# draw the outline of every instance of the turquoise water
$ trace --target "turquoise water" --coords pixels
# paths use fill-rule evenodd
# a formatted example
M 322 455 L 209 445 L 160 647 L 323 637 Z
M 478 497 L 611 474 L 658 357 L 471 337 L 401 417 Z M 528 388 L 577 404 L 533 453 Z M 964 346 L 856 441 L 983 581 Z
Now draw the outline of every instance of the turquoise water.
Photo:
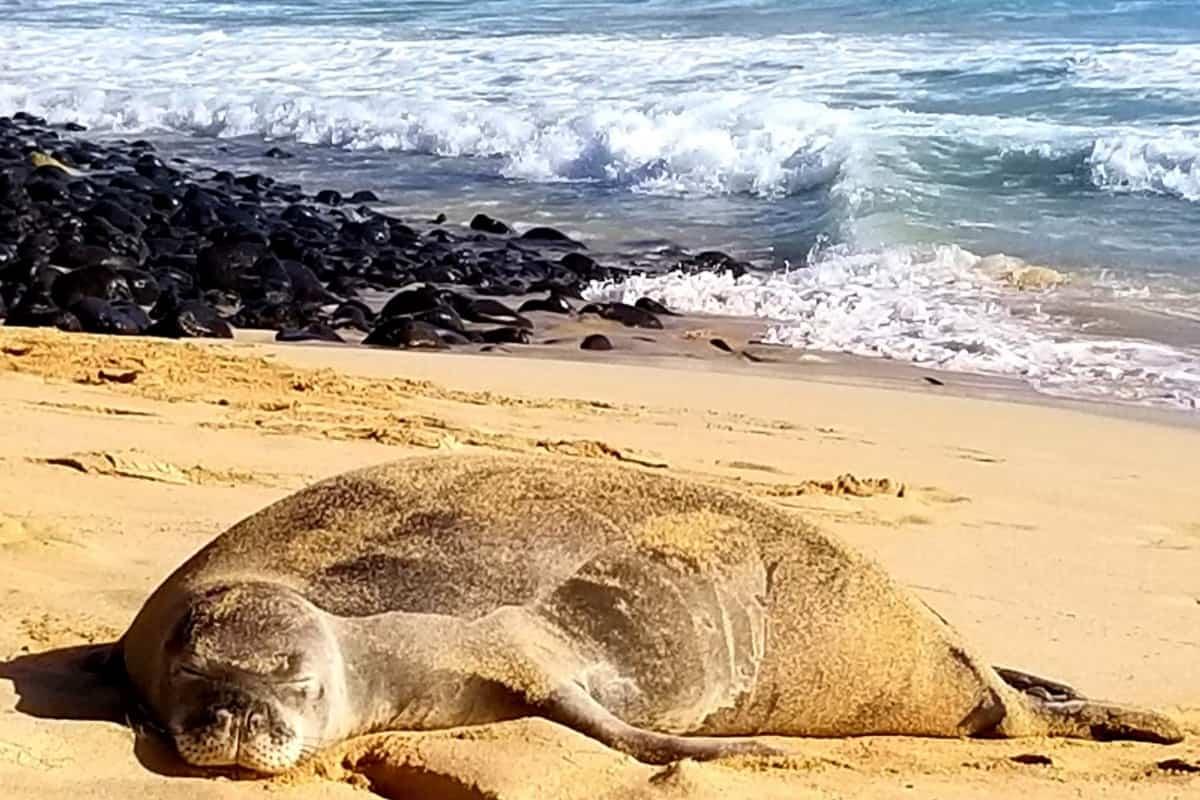
M 732 249 L 778 271 L 806 263 L 830 266 L 792 279 L 793 295 L 758 285 L 721 291 L 739 301 L 719 304 L 693 286 L 676 299 L 695 308 L 753 313 L 824 328 L 793 343 L 1028 374 L 1076 363 L 1058 347 L 1095 334 L 1168 346 L 1186 373 L 1200 335 L 1187 326 L 1200 312 L 1200 9 L 1182 0 L 982 0 L 639 2 L 472 2 L 131 2 L 23 0 L 5 3 L 0 28 L 0 112 L 23 109 L 81 122 L 106 135 L 155 136 L 191 156 L 266 169 L 320 186 L 374 189 L 402 211 L 464 219 L 480 208 L 517 223 L 554 222 L 612 249 L 634 252 L 664 243 Z M 1075 275 L 1074 289 L 1056 296 L 1057 314 L 991 293 L 991 284 L 961 279 L 973 256 L 1004 252 Z M 1016 327 L 1005 338 L 970 326 L 970 351 L 992 348 L 995 358 L 963 364 L 960 347 L 925 349 L 932 336 L 998 315 Z M 258 157 L 268 139 L 296 153 L 290 162 L 268 162 Z M 1125 312 L 1145 312 L 1171 324 L 1126 323 Z M 863 293 L 880 292 L 879 305 L 864 312 Z M 829 298 L 815 311 L 805 298 L 815 291 Z M 913 315 L 923 321 L 896 331 L 895 321 Z

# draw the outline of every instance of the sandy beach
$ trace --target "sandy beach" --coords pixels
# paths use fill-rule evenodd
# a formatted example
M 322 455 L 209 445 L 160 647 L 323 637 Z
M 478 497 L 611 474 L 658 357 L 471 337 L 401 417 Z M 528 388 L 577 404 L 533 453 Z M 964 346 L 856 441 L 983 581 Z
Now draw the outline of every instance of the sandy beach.
M 1187 798 L 1200 791 L 1200 539 L 1194 477 L 1200 470 L 1200 430 L 1188 416 L 1051 402 L 1012 387 L 943 373 L 937 386 L 916 370 L 834 361 L 755 362 L 716 350 L 702 337 L 673 336 L 674 346 L 635 358 L 543 347 L 488 354 L 432 354 L 241 341 L 213 345 L 10 329 L 0 331 L 0 413 L 7 422 L 0 462 L 0 570 L 5 612 L 0 619 L 0 782 L 12 798 L 288 797 L 499 798 L 702 797 Z M 91 650 L 119 636 L 150 590 L 175 566 L 230 524 L 319 477 L 433 450 L 552 452 L 584 459 L 613 459 L 746 491 L 792 508 L 873 556 L 997 663 L 1070 682 L 1089 695 L 1154 706 L 1179 718 L 1190 738 L 1172 747 L 1059 740 L 965 741 L 877 737 L 837 740 L 779 740 L 786 758 L 645 766 L 567 729 L 538 719 L 447 732 L 380 735 L 345 743 L 293 774 L 263 782 L 196 777 L 123 726 L 114 694 L 84 667 Z

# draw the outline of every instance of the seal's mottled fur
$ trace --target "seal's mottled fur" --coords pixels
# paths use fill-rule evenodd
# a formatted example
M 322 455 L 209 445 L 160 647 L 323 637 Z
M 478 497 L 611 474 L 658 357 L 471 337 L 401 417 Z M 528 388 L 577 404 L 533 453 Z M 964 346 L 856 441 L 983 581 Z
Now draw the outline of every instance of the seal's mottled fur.
M 748 497 L 629 468 L 551 457 L 440 456 L 399 461 L 319 482 L 236 524 L 179 568 L 150 598 L 122 641 L 123 663 L 140 700 L 189 762 L 279 772 L 325 744 L 371 730 L 439 728 L 541 713 L 649 762 L 710 757 L 757 749 L 744 735 L 790 735 L 1063 736 L 1177 741 L 1182 734 L 1159 714 L 1087 700 L 1066 686 L 983 664 L 942 620 L 894 583 L 879 566 L 786 511 Z

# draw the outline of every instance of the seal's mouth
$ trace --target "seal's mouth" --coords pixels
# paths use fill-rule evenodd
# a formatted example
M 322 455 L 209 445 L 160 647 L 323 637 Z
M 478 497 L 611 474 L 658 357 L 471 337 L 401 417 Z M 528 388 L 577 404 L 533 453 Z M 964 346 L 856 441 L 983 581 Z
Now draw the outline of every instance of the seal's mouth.
M 233 712 L 226 708 L 205 708 L 178 728 L 168 733 L 177 753 L 190 765 L 203 768 L 240 768 L 255 773 L 269 775 L 279 774 L 294 768 L 317 751 L 316 742 L 309 746 L 288 726 L 282 723 L 268 710 L 260 706 Z

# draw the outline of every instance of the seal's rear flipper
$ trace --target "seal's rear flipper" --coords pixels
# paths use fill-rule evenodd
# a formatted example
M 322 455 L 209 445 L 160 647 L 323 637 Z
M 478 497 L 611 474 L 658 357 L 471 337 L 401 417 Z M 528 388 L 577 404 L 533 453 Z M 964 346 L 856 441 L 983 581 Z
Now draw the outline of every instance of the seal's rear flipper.
M 752 740 L 712 737 L 693 737 L 669 735 L 637 728 L 622 721 L 597 702 L 581 685 L 572 683 L 560 690 L 539 706 L 540 712 L 548 718 L 572 728 L 645 763 L 666 764 L 683 759 L 706 760 L 737 755 L 779 755 L 780 751 Z
M 1104 741 L 1128 740 L 1160 744 L 1174 744 L 1184 740 L 1183 732 L 1175 722 L 1163 715 L 1149 710 L 1083 699 L 1060 701 L 1046 701 L 1027 694 L 1035 713 L 1048 727 L 1049 735 Z
M 1126 740 L 1165 744 L 1173 744 L 1183 740 L 1183 734 L 1177 724 L 1164 715 L 1149 710 L 1088 699 L 1071 686 L 1016 670 L 994 667 L 995 671 L 1008 686 L 1021 692 L 1026 705 L 1039 727 L 1044 727 L 1048 735 L 1102 741 Z
M 997 674 L 1010 686 L 1034 697 L 1049 701 L 1056 701 L 1079 700 L 1085 699 L 1082 694 L 1071 686 L 1017 670 L 998 667 L 994 667 Z

